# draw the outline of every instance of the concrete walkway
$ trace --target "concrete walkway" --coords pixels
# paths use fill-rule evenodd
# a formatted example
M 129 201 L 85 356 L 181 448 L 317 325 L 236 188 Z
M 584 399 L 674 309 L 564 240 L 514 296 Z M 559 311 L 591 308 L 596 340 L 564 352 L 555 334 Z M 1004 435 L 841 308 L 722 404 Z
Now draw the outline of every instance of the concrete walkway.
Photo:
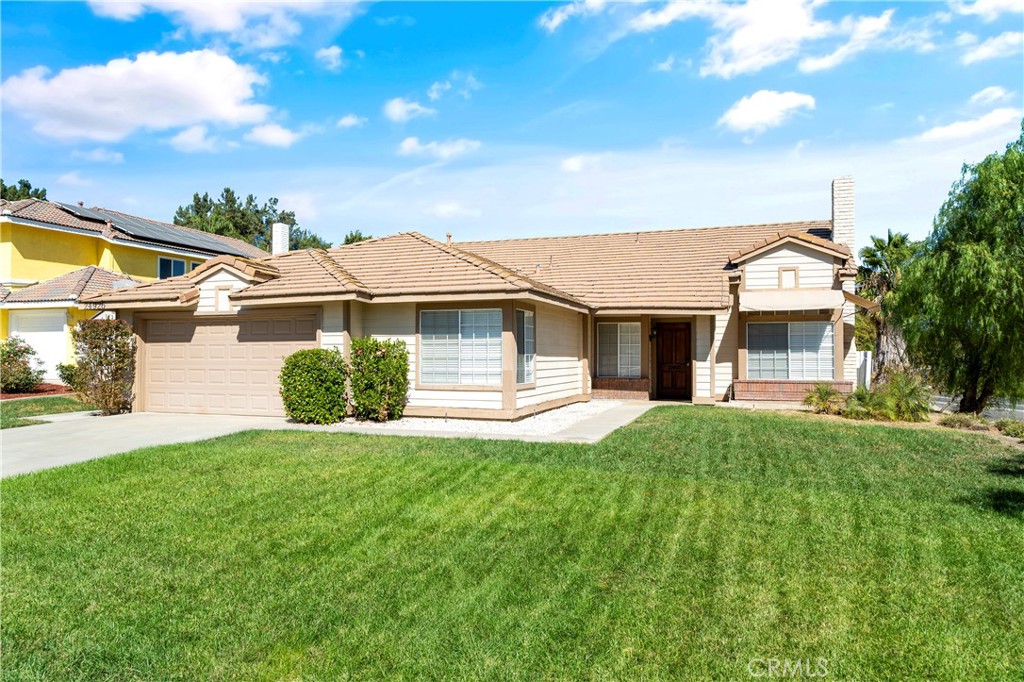
M 594 443 L 632 421 L 659 403 L 644 401 L 631 401 L 621 403 L 599 414 L 582 420 L 550 435 L 521 435 L 497 433 L 455 433 L 445 429 L 444 420 L 437 420 L 437 429 L 399 430 L 358 423 L 348 423 L 326 426 L 314 426 L 291 423 L 284 418 L 142 413 L 102 417 L 85 412 L 31 418 L 49 423 L 0 431 L 0 476 L 5 477 L 76 463 L 145 447 L 204 440 L 252 429 L 321 431 L 325 432 L 451 438 L 476 438 L 549 442 Z

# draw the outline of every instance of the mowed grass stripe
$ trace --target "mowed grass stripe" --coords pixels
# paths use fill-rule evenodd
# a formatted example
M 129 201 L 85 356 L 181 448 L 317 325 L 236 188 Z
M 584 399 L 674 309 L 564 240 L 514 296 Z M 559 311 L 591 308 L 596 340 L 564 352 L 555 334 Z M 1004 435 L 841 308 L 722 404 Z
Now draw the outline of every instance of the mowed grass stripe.
M 817 419 L 687 408 L 662 408 L 594 447 L 286 433 L 245 433 L 204 443 L 157 448 L 3 482 L 4 669 L 14 679 L 624 679 L 743 679 L 751 657 L 828 658 L 834 679 L 1018 679 L 1024 600 L 1024 521 L 985 505 L 986 493 L 1024 491 L 1024 480 L 991 472 L 1020 454 L 979 438 L 954 433 L 853 425 L 853 439 L 834 437 L 835 423 Z

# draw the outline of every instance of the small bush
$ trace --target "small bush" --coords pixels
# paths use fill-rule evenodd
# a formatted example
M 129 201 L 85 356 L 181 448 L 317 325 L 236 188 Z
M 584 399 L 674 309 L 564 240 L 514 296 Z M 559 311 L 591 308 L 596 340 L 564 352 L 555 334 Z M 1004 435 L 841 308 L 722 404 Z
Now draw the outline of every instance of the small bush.
M 825 382 L 815 383 L 813 388 L 809 390 L 802 404 L 809 407 L 816 413 L 834 415 L 840 414 L 843 410 L 843 399 L 842 395 L 832 384 Z
M 58 375 L 61 381 L 66 385 L 77 391 L 80 384 L 79 369 L 77 364 L 66 363 L 61 363 L 56 366 Z
M 847 396 L 842 415 L 847 418 L 857 420 L 864 420 L 874 418 L 878 407 L 878 396 L 864 387 L 859 386 Z
M 407 400 L 409 361 L 406 346 L 403 341 L 368 338 L 353 339 L 351 357 L 351 395 L 354 414 L 357 418 L 378 421 L 401 418 Z
M 966 430 L 987 431 L 989 427 L 986 420 L 973 413 L 958 413 L 943 414 L 938 421 L 939 425 L 950 428 Z
M 335 349 L 309 349 L 297 351 L 286 358 L 279 378 L 280 390 L 286 414 L 294 420 L 302 423 L 329 424 L 344 420 L 347 408 L 346 382 L 349 372 L 342 353 Z
M 1024 439 L 1024 421 L 1013 419 L 1000 419 L 995 422 L 996 428 L 1006 435 L 1011 437 Z
M 34 391 L 41 382 L 44 375 L 43 364 L 32 347 L 20 337 L 14 335 L 0 342 L 0 390 L 5 393 L 28 393 Z
M 116 414 L 130 411 L 133 398 L 136 360 L 136 343 L 134 333 L 130 325 L 123 320 L 90 319 L 79 322 L 71 332 L 78 362 L 74 380 L 78 386 L 73 386 L 87 402 L 95 405 L 104 414 Z
M 931 393 L 927 385 L 919 375 L 907 370 L 899 370 L 891 373 L 885 383 L 880 386 L 877 392 L 881 394 L 881 408 L 885 415 L 893 421 L 926 421 L 931 410 Z

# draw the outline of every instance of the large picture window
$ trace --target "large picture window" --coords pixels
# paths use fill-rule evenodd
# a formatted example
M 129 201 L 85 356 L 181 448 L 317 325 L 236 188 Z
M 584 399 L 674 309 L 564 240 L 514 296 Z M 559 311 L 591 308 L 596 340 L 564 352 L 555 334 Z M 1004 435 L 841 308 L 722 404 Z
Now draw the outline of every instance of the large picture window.
M 640 323 L 601 323 L 597 324 L 598 334 L 598 377 L 621 377 L 634 378 L 640 376 Z
M 466 310 L 442 310 L 420 311 L 420 383 L 425 384 L 448 385 L 501 385 L 502 355 L 502 314 L 500 309 L 470 309 Z
M 518 384 L 526 384 L 533 383 L 535 379 L 536 343 L 535 313 L 529 310 L 517 309 L 516 314 L 517 367 L 517 375 L 516 380 Z
M 830 380 L 834 378 L 834 345 L 833 328 L 831 322 L 791 322 L 787 323 L 747 323 L 748 379 L 756 379 Z

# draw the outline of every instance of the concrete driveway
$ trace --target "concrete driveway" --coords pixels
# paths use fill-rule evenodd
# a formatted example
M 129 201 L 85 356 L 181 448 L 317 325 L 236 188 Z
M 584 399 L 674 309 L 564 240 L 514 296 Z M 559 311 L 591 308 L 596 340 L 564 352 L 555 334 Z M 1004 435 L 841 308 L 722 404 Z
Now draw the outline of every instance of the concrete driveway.
M 7 429 L 0 432 L 0 476 L 5 477 L 84 461 L 144 447 L 202 440 L 249 429 L 280 428 L 288 423 L 280 418 L 144 413 L 133 413 L 104 417 L 82 415 L 55 415 L 50 423 Z
M 81 462 L 145 447 L 204 440 L 252 429 L 287 429 L 402 436 L 420 436 L 450 438 L 473 438 L 543 442 L 596 443 L 616 429 L 631 422 L 657 404 L 645 401 L 627 401 L 610 406 L 596 415 L 582 415 L 578 420 L 559 423 L 549 431 L 530 431 L 530 420 L 544 419 L 554 414 L 557 410 L 513 423 L 465 420 L 407 419 L 380 425 L 348 422 L 327 426 L 314 426 L 292 423 L 284 418 L 150 413 L 134 413 L 105 417 L 81 413 L 35 417 L 49 423 L 2 430 L 0 434 L 0 478 Z

